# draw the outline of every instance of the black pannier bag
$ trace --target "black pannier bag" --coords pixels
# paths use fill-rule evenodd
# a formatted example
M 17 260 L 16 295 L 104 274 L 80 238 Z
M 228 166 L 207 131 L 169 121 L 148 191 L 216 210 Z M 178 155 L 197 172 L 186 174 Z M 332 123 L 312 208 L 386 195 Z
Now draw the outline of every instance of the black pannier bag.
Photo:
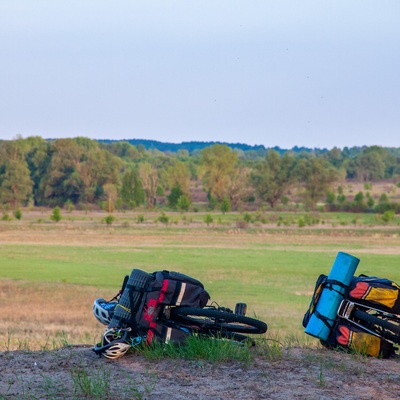
M 116 306 L 113 317 L 108 327 L 117 329 L 130 327 L 135 335 L 142 336 L 146 336 L 148 345 L 156 338 L 165 342 L 179 342 L 185 339 L 189 333 L 184 330 L 174 328 L 175 327 L 160 323 L 157 319 L 163 306 L 184 306 L 202 308 L 206 305 L 210 297 L 208 293 L 201 282 L 191 277 L 184 274 L 172 271 L 157 271 L 151 274 L 135 268 L 131 273 L 118 303 Z

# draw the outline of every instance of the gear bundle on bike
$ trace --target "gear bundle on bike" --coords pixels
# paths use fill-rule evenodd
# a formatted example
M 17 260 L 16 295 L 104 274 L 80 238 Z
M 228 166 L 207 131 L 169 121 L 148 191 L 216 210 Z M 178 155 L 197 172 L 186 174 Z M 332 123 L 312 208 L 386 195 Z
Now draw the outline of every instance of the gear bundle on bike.
M 112 300 L 96 299 L 93 306 L 93 313 L 97 320 L 108 327 L 100 342 L 92 348 L 97 354 L 113 359 L 119 358 L 131 348 L 141 343 L 149 345 L 155 342 L 168 343 L 182 343 L 190 335 L 204 336 L 244 343 L 250 338 L 246 334 L 261 334 L 267 332 L 267 326 L 264 322 L 245 316 L 246 310 L 246 303 L 237 303 L 234 312 L 226 307 L 220 307 L 214 302 L 207 306 L 210 296 L 200 281 L 184 274 L 172 271 L 157 271 L 151 274 L 135 268 L 129 276 L 125 277 L 121 290 Z
M 201 282 L 189 276 L 173 271 L 158 271 L 151 274 L 145 272 L 134 268 L 126 284 L 120 299 L 114 310 L 113 317 L 108 327 L 116 329 L 124 329 L 129 327 L 139 336 L 146 336 L 148 345 L 156 338 L 166 342 L 171 340 L 178 341 L 182 340 L 185 336 L 184 331 L 158 323 L 157 319 L 163 306 L 186 306 L 202 308 L 206 305 L 210 297 L 208 293 Z
M 326 340 L 321 340 L 321 343 L 328 348 L 337 348 L 346 350 L 351 349 L 367 355 L 386 358 L 391 356 L 395 352 L 395 348 L 393 344 L 383 338 L 368 332 L 364 329 L 340 317 L 331 319 L 318 315 L 318 316 L 329 328 L 329 334 Z M 395 314 L 400 314 L 400 288 L 397 284 L 390 280 L 373 276 L 362 276 L 352 278 L 349 286 L 345 286 L 345 297 L 349 300 L 370 308 L 377 308 L 380 310 Z M 309 322 L 312 314 L 317 313 L 316 308 L 323 289 L 335 290 L 333 286 L 341 283 L 330 281 L 326 275 L 320 275 L 317 280 L 310 305 L 304 316 L 303 325 L 305 328 Z

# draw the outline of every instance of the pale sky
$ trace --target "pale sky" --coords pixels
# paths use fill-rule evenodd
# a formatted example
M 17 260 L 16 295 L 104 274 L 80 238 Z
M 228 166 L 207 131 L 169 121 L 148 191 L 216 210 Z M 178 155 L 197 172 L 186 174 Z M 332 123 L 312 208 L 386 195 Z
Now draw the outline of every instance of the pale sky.
M 370 145 L 400 147 L 400 0 L 263 0 L 167 0 L 161 1 L 107 0 L 0 0 L 0 140 L 37 135 L 46 138 L 85 136 L 94 139 L 146 139 L 178 143 L 184 141 L 215 141 L 286 148 L 301 146 L 324 148 Z

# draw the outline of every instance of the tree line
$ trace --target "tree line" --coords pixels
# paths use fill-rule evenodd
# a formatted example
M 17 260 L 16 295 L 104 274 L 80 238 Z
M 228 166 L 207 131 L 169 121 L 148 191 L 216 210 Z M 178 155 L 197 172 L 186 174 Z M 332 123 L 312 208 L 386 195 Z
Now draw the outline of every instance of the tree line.
M 3 207 L 13 209 L 27 205 L 53 207 L 84 207 L 92 203 L 110 211 L 116 209 L 131 209 L 141 206 L 154 207 L 160 202 L 174 209 L 189 210 L 193 200 L 193 188 L 200 185 L 207 197 L 209 209 L 219 207 L 223 210 L 239 210 L 255 204 L 274 208 L 279 204 L 288 204 L 291 193 L 296 192 L 298 200 L 306 209 L 313 209 L 321 200 L 329 210 L 372 210 L 378 206 L 370 196 L 358 193 L 352 200 L 343 195 L 342 185 L 347 179 L 368 182 L 390 179 L 396 180 L 400 175 L 400 154 L 398 149 L 375 146 L 358 148 L 335 148 L 321 152 L 269 149 L 261 154 L 261 149 L 244 150 L 218 143 L 212 144 L 192 153 L 179 147 L 175 152 L 147 148 L 142 144 L 134 145 L 126 141 L 97 141 L 82 137 L 67 139 L 46 140 L 40 137 L 29 137 L 0 142 L 0 203 Z M 398 205 L 387 205 L 379 207 L 393 208 Z

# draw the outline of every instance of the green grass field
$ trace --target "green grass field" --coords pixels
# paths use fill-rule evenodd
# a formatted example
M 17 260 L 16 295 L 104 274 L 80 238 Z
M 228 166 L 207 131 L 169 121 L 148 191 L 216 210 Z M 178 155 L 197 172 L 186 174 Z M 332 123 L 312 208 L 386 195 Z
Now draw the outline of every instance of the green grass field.
M 218 228 L 201 230 L 179 227 L 172 229 L 162 226 L 142 228 L 127 226 L 117 228 L 97 227 L 88 233 L 81 227 L 68 228 L 61 224 L 54 226 L 21 227 L 16 225 L 14 230 L 8 226 L 3 238 L 12 231 L 13 239 L 0 241 L 0 279 L 29 282 L 33 288 L 40 283 L 63 285 L 67 294 L 70 286 L 72 297 L 77 287 L 98 291 L 98 297 L 117 292 L 124 276 L 135 267 L 150 272 L 163 269 L 179 271 L 190 275 L 202 281 L 209 292 L 212 300 L 222 305 L 233 308 L 236 302 L 248 303 L 248 315 L 255 315 L 268 323 L 270 336 L 291 335 L 303 335 L 302 318 L 309 304 L 316 280 L 321 273 L 328 274 L 338 251 L 347 252 L 361 258 L 357 273 L 387 277 L 400 283 L 399 254 L 398 242 L 395 236 L 387 241 L 381 233 L 369 235 L 341 232 L 298 231 L 288 235 L 285 230 L 263 233 L 251 229 L 241 232 Z M 92 319 L 91 309 L 87 305 L 87 318 Z M 0 296 L 0 308 L 5 308 L 5 301 Z M 93 302 L 91 297 L 86 304 Z

